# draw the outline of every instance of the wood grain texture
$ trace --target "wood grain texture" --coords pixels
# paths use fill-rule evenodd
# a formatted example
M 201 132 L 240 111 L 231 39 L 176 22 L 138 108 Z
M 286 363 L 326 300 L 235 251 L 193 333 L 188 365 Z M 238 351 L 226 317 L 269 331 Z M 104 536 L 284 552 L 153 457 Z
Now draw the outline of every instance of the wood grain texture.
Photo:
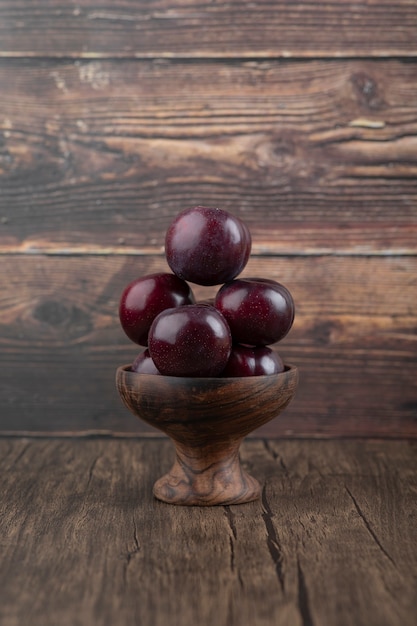
M 411 0 L 382 0 L 353 3 L 342 0 L 329 0 L 325 2 L 260 1 L 255 3 L 236 0 L 227 3 L 180 0 L 174 4 L 166 0 L 152 1 L 118 0 L 110 4 L 91 0 L 67 3 L 56 0 L 39 0 L 28 5 L 24 0 L 2 0 L 0 4 L 0 46 L 3 56 L 71 56 L 92 58 L 113 57 L 242 57 L 276 57 L 359 56 L 416 56 L 417 7 Z
M 273 278 L 285 284 L 292 291 L 296 305 L 296 318 L 291 333 L 276 347 L 284 361 L 297 365 L 300 372 L 300 383 L 295 399 L 280 417 L 261 431 L 272 436 L 417 436 L 416 341 L 417 261 L 415 257 L 317 257 L 265 258 L 253 257 L 244 274 Z M 1 258 L 0 289 L 0 388 L 1 410 L 0 427 L 3 432 L 73 432 L 138 433 L 149 432 L 123 408 L 114 384 L 115 368 L 134 360 L 137 350 L 122 332 L 117 316 L 118 302 L 124 286 L 139 275 L 168 270 L 163 257 L 81 256 L 6 256 Z M 215 288 L 196 287 L 195 294 L 199 300 L 212 294 Z
M 76 61 L 72 62 L 4 60 L 0 63 L 0 91 L 3 95 L 0 124 L 0 243 L 3 252 L 60 252 L 160 253 L 169 223 L 181 209 L 197 204 L 222 207 L 242 217 L 252 231 L 255 253 L 288 254 L 346 253 L 351 254 L 415 254 L 417 235 L 417 66 L 397 61 L 229 62 Z
M 218 205 L 242 217 L 252 231 L 255 257 L 248 273 L 280 279 L 292 289 L 297 303 L 297 319 L 292 332 L 279 347 L 283 357 L 300 368 L 300 385 L 295 402 L 262 432 L 274 436 L 417 436 L 416 362 L 417 118 L 417 5 L 412 0 L 349 2 L 221 2 L 116 0 L 111 5 L 89 0 L 67 3 L 56 0 L 0 0 L 0 263 L 0 399 L 2 432 L 59 433 L 153 434 L 124 411 L 114 385 L 115 367 L 133 359 L 136 353 L 119 328 L 116 305 L 122 288 L 131 278 L 166 267 L 162 259 L 164 232 L 177 211 L 195 204 Z M 302 597 L 305 586 L 301 565 L 299 578 Z M 305 625 L 312 621 L 309 611 L 301 616 Z
M 411 626 L 415 625 L 417 564 L 416 444 L 411 442 L 339 441 L 246 442 L 242 449 L 242 463 L 253 471 L 263 485 L 263 501 L 237 506 L 215 507 L 174 507 L 152 499 L 152 482 L 162 469 L 169 467 L 173 452 L 167 441 L 91 440 L 32 440 L 0 439 L 0 506 L 2 565 L 0 572 L 0 617 L 2 626 L 22 626 L 30 622 L 34 626 L 70 626 L 151 624 L 155 626 L 213 626 L 308 626 Z

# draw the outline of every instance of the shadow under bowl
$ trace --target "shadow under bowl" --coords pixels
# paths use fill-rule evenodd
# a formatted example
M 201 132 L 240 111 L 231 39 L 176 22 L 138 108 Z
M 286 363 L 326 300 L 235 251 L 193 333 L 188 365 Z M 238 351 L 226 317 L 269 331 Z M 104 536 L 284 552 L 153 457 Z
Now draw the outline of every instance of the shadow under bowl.
M 234 504 L 252 501 L 260 496 L 261 489 L 258 481 L 244 471 L 239 462 L 239 448 L 243 437 L 278 416 L 293 398 L 298 382 L 298 369 L 287 364 L 283 373 L 273 375 L 233 378 L 188 378 L 134 373 L 129 365 L 119 367 L 116 374 L 116 385 L 123 402 L 134 415 L 169 436 L 174 444 L 176 452 L 176 459 L 169 473 L 158 480 L 154 486 L 154 497 L 169 503 L 187 505 L 205 505 Z

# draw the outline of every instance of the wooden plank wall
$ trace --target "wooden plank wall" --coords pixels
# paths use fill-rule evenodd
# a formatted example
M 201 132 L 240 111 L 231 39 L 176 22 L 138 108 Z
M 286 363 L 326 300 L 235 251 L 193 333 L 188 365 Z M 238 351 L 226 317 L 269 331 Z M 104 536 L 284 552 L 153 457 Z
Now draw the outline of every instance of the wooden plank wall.
M 153 432 L 127 413 L 114 389 L 114 368 L 133 359 L 137 351 L 118 328 L 117 303 L 124 285 L 138 275 L 166 269 L 163 248 L 164 232 L 177 211 L 197 203 L 223 207 L 245 219 L 254 237 L 253 255 L 245 273 L 275 278 L 292 289 L 298 312 L 292 332 L 278 348 L 284 359 L 300 366 L 300 392 L 285 413 L 261 432 L 273 436 L 417 436 L 416 343 L 417 313 L 417 7 L 416 2 L 379 0 L 360 2 L 229 2 L 116 0 L 110 5 L 97 0 L 62 3 L 57 0 L 0 0 L 0 428 L 3 433 L 91 433 L 143 435 Z M 197 296 L 211 295 L 206 288 L 197 288 Z

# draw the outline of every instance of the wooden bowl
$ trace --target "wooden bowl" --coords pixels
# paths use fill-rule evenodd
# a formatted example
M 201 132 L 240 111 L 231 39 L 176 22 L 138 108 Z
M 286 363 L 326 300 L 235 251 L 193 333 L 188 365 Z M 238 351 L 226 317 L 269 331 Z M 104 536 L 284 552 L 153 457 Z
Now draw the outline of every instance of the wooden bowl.
M 239 462 L 239 449 L 242 439 L 251 432 L 276 417 L 288 404 L 294 395 L 298 380 L 298 371 L 295 366 L 287 365 L 284 372 L 275 375 L 235 378 L 189 378 L 133 373 L 129 365 L 118 367 L 116 375 L 116 385 L 126 407 L 136 416 L 169 436 L 173 442 L 176 450 L 176 459 L 171 471 L 154 484 L 154 497 L 169 503 L 185 505 L 222 505 L 248 502 L 258 498 L 261 490 L 259 482 L 244 471 Z

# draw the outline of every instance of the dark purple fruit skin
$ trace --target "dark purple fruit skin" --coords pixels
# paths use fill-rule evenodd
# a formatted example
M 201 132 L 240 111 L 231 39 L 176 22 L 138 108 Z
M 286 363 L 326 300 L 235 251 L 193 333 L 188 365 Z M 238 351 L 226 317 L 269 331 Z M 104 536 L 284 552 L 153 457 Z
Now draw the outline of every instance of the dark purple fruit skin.
M 167 231 L 165 242 L 165 250 L 167 261 L 172 271 L 182 279 L 204 286 L 216 285 L 230 281 L 242 271 L 248 260 L 251 249 L 251 236 L 247 227 L 240 219 L 221 209 L 217 208 L 197 206 L 181 212 L 173 221 Z
M 266 346 L 280 341 L 289 331 L 293 323 L 295 310 L 293 298 L 287 288 L 281 284 L 269 279 L 253 278 L 245 278 L 232 281 L 222 286 L 215 297 L 215 307 L 222 313 L 230 327 L 234 343 L 243 344 L 249 346 Z
M 156 317 L 149 331 L 149 350 L 152 358 L 157 368 L 163 375 L 185 377 L 214 377 L 220 375 L 226 365 L 230 355 L 232 343 L 230 330 L 222 315 L 212 306 L 205 304 L 194 304 L 164 311 Z
M 119 307 L 119 317 L 121 325 L 127 336 L 134 342 L 146 347 L 148 343 L 148 331 L 155 317 L 162 311 L 166 309 L 193 303 L 194 297 L 189 285 L 174 274 L 168 273 L 155 273 L 134 280 L 124 290 L 121 297 Z
M 131 367 L 131 371 L 138 373 L 160 375 L 160 373 L 156 367 L 151 357 L 148 348 L 140 353 L 138 355 L 133 363 Z
M 267 347 L 251 347 L 234 345 L 229 360 L 222 374 L 222 377 L 236 377 L 257 376 L 270 375 L 280 373 L 284 371 L 284 364 L 280 356 L 274 351 Z

